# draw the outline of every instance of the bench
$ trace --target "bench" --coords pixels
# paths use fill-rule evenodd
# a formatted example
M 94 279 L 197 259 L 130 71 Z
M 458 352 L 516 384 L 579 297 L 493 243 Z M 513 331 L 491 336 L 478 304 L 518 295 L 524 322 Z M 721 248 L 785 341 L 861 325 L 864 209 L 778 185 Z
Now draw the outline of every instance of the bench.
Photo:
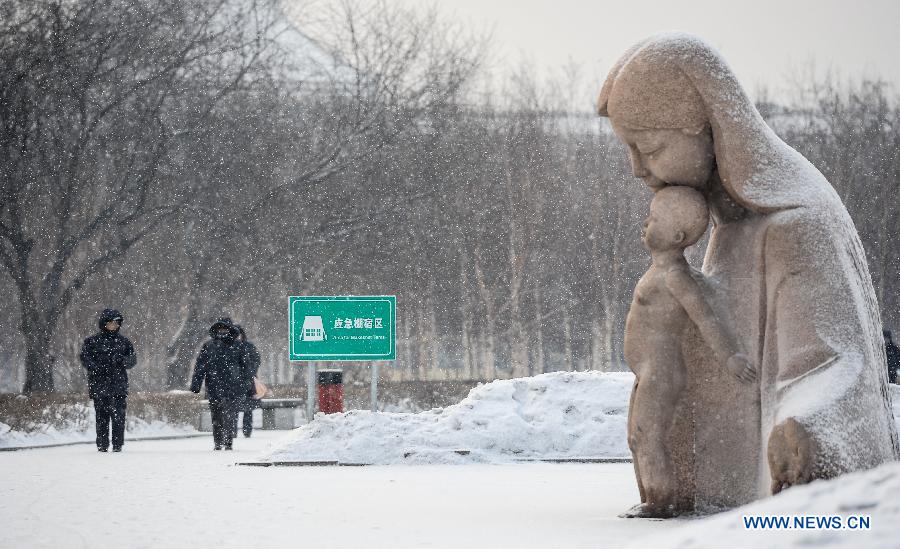
M 294 409 L 305 404 L 305 401 L 300 399 L 260 399 L 259 406 L 262 410 L 262 429 L 293 429 L 297 427 L 294 420 Z
M 262 429 L 267 430 L 289 430 L 297 427 L 295 420 L 295 408 L 299 407 L 305 404 L 305 400 L 301 399 L 292 399 L 285 398 L 281 399 L 263 399 L 259 400 L 259 407 L 262 411 Z M 212 431 L 211 416 L 208 407 L 208 400 L 200 401 L 205 405 L 200 414 L 198 430 L 203 431 Z

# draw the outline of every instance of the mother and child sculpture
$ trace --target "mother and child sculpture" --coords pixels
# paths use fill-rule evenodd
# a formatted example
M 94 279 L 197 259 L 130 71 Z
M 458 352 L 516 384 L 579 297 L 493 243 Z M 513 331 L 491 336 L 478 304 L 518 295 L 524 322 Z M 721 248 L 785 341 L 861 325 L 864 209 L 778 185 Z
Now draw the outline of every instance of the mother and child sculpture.
M 770 130 L 726 63 L 712 47 L 697 37 L 678 32 L 650 37 L 629 49 L 612 69 L 599 95 L 598 110 L 629 150 L 633 172 L 655 193 L 641 239 L 653 257 L 651 267 L 638 283 L 626 324 L 625 357 L 635 376 L 627 432 L 642 502 L 623 516 L 663 517 L 737 506 L 791 486 L 872 467 L 900 458 L 900 446 L 892 417 L 879 310 L 860 238 L 842 202 L 823 174 Z M 682 252 L 705 234 L 710 217 L 713 225 L 701 273 L 689 267 Z

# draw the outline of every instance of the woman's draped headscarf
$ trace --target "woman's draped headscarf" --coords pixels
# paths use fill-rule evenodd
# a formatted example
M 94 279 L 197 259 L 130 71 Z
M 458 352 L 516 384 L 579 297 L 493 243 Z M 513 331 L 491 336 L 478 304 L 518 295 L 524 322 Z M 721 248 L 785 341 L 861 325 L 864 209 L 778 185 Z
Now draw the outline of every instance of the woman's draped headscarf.
M 645 39 L 628 50 L 613 67 L 602 88 L 598 103 L 598 114 L 615 119 L 616 123 L 634 129 L 702 129 L 709 125 L 713 136 L 717 166 L 721 180 L 732 198 L 745 207 L 763 213 L 823 202 L 834 204 L 838 197 L 822 174 L 801 155 L 786 144 L 770 129 L 744 91 L 731 69 L 714 48 L 698 37 L 682 33 L 665 33 Z

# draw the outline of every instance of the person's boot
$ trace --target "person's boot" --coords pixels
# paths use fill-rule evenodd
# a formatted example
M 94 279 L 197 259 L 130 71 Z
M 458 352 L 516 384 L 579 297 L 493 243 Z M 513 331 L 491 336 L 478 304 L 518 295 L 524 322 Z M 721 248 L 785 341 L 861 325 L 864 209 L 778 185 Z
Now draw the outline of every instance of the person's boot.
M 120 452 L 122 451 L 122 447 L 114 447 L 112 451 L 115 452 Z
M 104 447 L 99 447 L 96 449 L 100 452 L 107 452 L 108 450 L 108 448 Z

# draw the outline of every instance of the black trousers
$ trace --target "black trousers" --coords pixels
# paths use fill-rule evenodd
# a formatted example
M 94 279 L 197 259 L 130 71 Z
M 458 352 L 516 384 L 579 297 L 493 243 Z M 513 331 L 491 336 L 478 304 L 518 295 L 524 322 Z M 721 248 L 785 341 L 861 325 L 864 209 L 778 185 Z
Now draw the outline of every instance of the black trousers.
M 215 447 L 231 447 L 234 436 L 233 427 L 236 420 L 240 399 L 222 399 L 209 402 L 212 423 L 214 443 Z
M 258 399 L 251 397 L 247 397 L 244 408 L 243 427 L 243 434 L 248 437 L 252 434 L 253 426 L 253 410 L 260 407 L 260 403 Z
M 96 441 L 97 447 L 106 450 L 110 444 L 110 422 L 112 426 L 112 448 L 121 448 L 124 443 L 126 395 L 119 396 L 112 396 L 94 397 L 94 402 L 96 421 Z
M 250 397 L 245 397 L 241 406 L 241 411 L 243 412 L 242 431 L 245 437 L 250 437 L 253 429 L 253 410 L 260 407 L 259 401 L 257 399 Z M 232 436 L 237 438 L 238 416 L 236 412 L 234 419 L 232 432 Z

